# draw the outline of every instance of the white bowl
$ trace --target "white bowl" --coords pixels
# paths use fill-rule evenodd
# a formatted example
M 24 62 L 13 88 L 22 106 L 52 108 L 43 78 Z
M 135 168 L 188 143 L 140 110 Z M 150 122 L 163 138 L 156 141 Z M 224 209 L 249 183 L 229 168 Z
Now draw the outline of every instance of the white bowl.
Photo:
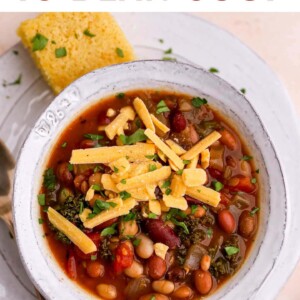
M 163 61 L 140 61 L 109 67 L 97 70 L 86 75 L 74 82 L 55 99 L 39 119 L 29 135 L 21 151 L 16 172 L 14 191 L 14 201 L 13 205 L 16 236 L 21 257 L 28 274 L 36 286 L 47 299 L 93 299 L 94 297 L 68 278 L 54 258 L 43 235 L 43 228 L 39 224 L 40 208 L 37 201 L 37 195 L 39 191 L 44 168 L 52 148 L 60 134 L 73 119 L 90 105 L 110 95 L 131 90 L 146 88 L 174 90 L 192 95 L 205 96 L 210 104 L 217 108 L 222 114 L 227 116 L 236 129 L 243 137 L 255 158 L 256 165 L 260 170 L 260 224 L 253 249 L 237 274 L 213 294 L 209 299 L 253 299 L 258 291 L 267 298 L 268 292 L 262 285 L 271 273 L 286 237 L 287 207 L 287 201 L 284 180 L 278 158 L 266 131 L 259 117 L 245 97 L 222 79 L 200 68 L 185 64 Z

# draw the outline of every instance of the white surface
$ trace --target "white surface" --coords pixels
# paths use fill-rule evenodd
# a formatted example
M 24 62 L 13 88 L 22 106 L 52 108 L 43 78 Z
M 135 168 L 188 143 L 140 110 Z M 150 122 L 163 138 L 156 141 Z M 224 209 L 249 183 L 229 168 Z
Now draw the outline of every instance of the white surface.
M 219 29 L 195 18 L 190 18 L 183 16 L 149 15 L 150 14 L 129 17 L 125 14 L 118 15 L 118 19 L 124 21 L 122 25 L 130 40 L 135 45 L 146 45 L 150 47 L 166 49 L 171 45 L 175 52 L 204 67 L 216 66 L 222 71 L 221 76 L 238 88 L 246 87 L 248 91 L 247 95 L 258 112 L 264 113 L 264 124 L 275 124 L 268 129 L 272 139 L 278 146 L 279 155 L 284 160 L 285 172 L 289 174 L 288 165 L 293 166 L 297 159 L 298 140 L 294 143 L 290 133 L 296 126 L 289 100 L 280 84 L 265 64 L 243 45 L 231 36 Z M 36 99 L 32 105 L 31 99 L 32 91 L 24 95 L 24 89 L 33 79 L 38 77 L 38 73 L 31 68 L 32 64 L 24 52 L 20 57 L 11 57 L 13 64 L 0 60 L 0 70 L 6 70 L 2 77 L 10 81 L 15 80 L 21 70 L 25 70 L 24 83 L 19 87 L 12 87 L 0 90 L 1 99 L 0 104 L 1 113 L 0 122 L 6 115 L 5 111 L 11 110 L 10 122 L 6 121 L 7 127 L 1 126 L 0 131 L 0 137 L 7 141 L 11 149 L 16 153 L 20 145 L 12 135 L 20 134 L 20 123 L 24 124 L 23 129 L 27 130 L 25 124 L 30 127 L 45 104 L 50 102 L 51 95 L 47 93 L 48 99 Z M 18 299 L 17 291 L 22 291 L 22 286 L 14 285 L 12 289 L 7 288 L 7 299 Z M 284 245 L 291 250 L 288 267 L 292 266 L 296 260 L 292 258 L 300 248 L 294 245 Z M 294 193 L 297 186 L 296 176 L 288 175 L 288 181 L 290 185 L 290 192 Z M 162 56 L 161 51 L 145 51 L 145 48 L 138 48 L 143 56 L 148 57 L 150 52 L 152 58 L 154 53 L 157 58 Z M 36 84 L 35 95 L 40 95 L 42 91 L 46 90 L 46 86 L 42 82 Z M 7 242 L 4 230 L 1 226 L 1 235 L 4 239 L 0 246 L 0 250 L 5 251 Z M 9 279 L 1 272 L 0 281 L 5 287 L 9 286 Z M 22 95 L 18 106 L 14 106 L 17 94 Z M 12 250 L 6 251 L 7 260 L 12 261 L 16 260 L 9 256 Z M 165 38 L 165 44 L 161 45 L 157 42 L 157 38 Z M 28 104 L 35 113 L 28 113 Z M 13 95 L 12 99 L 5 99 L 6 95 Z M 289 157 L 286 156 L 286 149 L 290 149 Z M 19 275 L 26 280 L 22 272 L 18 271 Z M 277 286 L 275 290 L 281 288 Z

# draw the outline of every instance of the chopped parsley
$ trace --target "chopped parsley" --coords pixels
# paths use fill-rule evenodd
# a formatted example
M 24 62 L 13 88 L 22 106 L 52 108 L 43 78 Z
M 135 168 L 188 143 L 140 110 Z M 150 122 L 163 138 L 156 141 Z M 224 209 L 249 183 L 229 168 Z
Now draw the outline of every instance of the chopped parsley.
M 43 176 L 44 176 L 43 184 L 46 189 L 50 191 L 53 191 L 55 189 L 56 183 L 56 178 L 54 172 L 55 171 L 51 168 L 50 168 L 45 171 Z
M 180 210 L 175 208 L 171 208 L 167 214 L 166 216 L 166 220 L 171 220 L 173 218 L 179 216 L 177 217 L 183 218 L 183 219 L 187 217 L 187 216 L 184 212 Z
M 103 171 L 103 167 L 101 166 L 96 166 L 94 169 L 94 173 L 96 173 L 100 171 Z
M 115 208 L 117 204 L 113 202 L 109 202 L 98 200 L 96 200 L 93 208 L 93 212 L 88 215 L 88 219 L 95 217 L 97 215 L 103 211 L 110 209 L 111 207 Z
M 156 296 L 154 295 L 152 295 L 150 299 L 151 300 L 156 300 Z
M 91 261 L 93 261 L 97 260 L 97 254 L 93 255 L 91 255 Z
M 207 100 L 205 98 L 195 97 L 193 98 L 192 99 L 192 105 L 197 108 L 200 108 L 202 105 L 207 104 Z
M 167 188 L 171 185 L 171 181 L 170 180 L 166 180 L 166 182 L 165 180 L 161 187 L 163 188 Z
M 102 135 L 94 134 L 84 134 L 84 136 L 87 140 L 88 139 L 95 141 L 102 140 L 103 138 L 103 136 Z
M 157 215 L 151 212 L 148 214 L 148 218 L 152 219 L 156 219 L 157 217 Z
M 166 196 L 167 195 L 170 195 L 172 191 L 170 188 L 167 188 L 165 191 Z
M 253 184 L 256 184 L 257 182 L 257 180 L 254 176 L 251 180 L 252 185 Z
M 90 187 L 94 190 L 97 191 L 101 191 L 102 189 L 100 185 L 98 184 L 94 184 Z
M 214 73 L 219 73 L 219 70 L 217 68 L 211 67 L 209 70 L 209 72 Z
M 72 164 L 68 163 L 68 169 L 71 173 L 74 169 L 74 166 Z
M 241 88 L 240 91 L 242 94 L 246 94 L 246 89 L 245 88 Z
M 122 200 L 125 200 L 131 197 L 131 194 L 126 191 L 121 191 L 119 194 Z
M 20 85 L 22 81 L 22 74 L 19 74 L 18 78 L 14 81 L 9 83 L 8 82 L 4 80 L 2 84 L 3 87 L 11 86 L 16 85 Z
M 84 30 L 83 34 L 84 32 L 84 36 L 85 35 L 89 37 L 95 37 L 96 35 L 90 32 L 89 29 L 85 29 L 87 30 Z
M 165 52 L 164 50 L 164 54 L 172 54 L 172 48 L 167 49 Z
M 82 202 L 80 202 L 80 206 L 79 213 L 80 215 L 83 211 L 84 207 L 84 203 Z
M 238 253 L 239 252 L 239 248 L 232 246 L 228 246 L 224 248 L 227 255 L 230 256 L 231 256 Z
M 155 171 L 157 169 L 156 165 L 149 165 L 149 172 Z
M 132 135 L 128 136 L 127 136 L 123 134 L 120 135 L 120 139 L 124 145 L 130 145 L 138 143 L 136 142 L 141 142 L 147 140 L 147 136 L 144 134 L 144 130 L 142 129 L 137 129 Z
M 122 49 L 120 48 L 116 48 L 116 53 L 119 57 L 124 58 L 124 53 Z
M 253 157 L 252 156 L 244 155 L 241 159 L 241 160 L 248 161 L 253 159 Z
M 65 142 L 61 144 L 61 148 L 66 148 L 67 146 L 67 142 Z
M 163 39 L 159 39 L 157 40 L 161 43 L 164 43 L 164 40 Z
M 119 170 L 115 165 L 113 168 L 115 173 L 118 173 L 119 171 Z
M 46 203 L 45 198 L 45 194 L 40 194 L 36 197 L 38 198 L 38 202 L 40 206 L 44 206 Z
M 186 165 L 187 165 L 192 161 L 190 160 L 183 160 L 183 164 Z
M 67 56 L 67 51 L 65 47 L 60 47 L 62 48 L 58 48 L 55 50 L 55 54 L 56 58 L 61 58 Z
M 213 234 L 213 232 L 212 228 L 208 228 L 206 232 L 206 236 L 209 238 L 211 238 Z
M 151 160 L 158 160 L 158 155 L 156 154 L 152 155 L 146 155 L 145 157 Z
M 170 110 L 166 104 L 164 100 L 160 100 L 162 101 L 158 102 L 157 107 L 156 114 L 160 114 L 165 112 L 169 112 Z
M 167 61 L 176 61 L 176 58 L 173 58 L 171 57 L 166 56 L 162 58 L 162 60 Z
M 116 227 L 117 223 L 113 224 L 112 226 L 108 227 L 103 230 L 102 231 L 100 235 L 102 236 L 106 236 L 115 234 L 117 232 Z
M 123 221 L 127 222 L 130 221 L 135 220 L 136 216 L 136 214 L 132 212 L 128 212 L 130 213 L 128 214 L 123 217 Z
M 196 205 L 191 205 L 191 214 L 195 214 L 198 208 L 198 206 Z
M 136 239 L 132 242 L 134 246 L 139 246 L 140 242 L 141 244 L 141 239 Z
M 184 228 L 183 229 L 186 234 L 189 234 L 189 231 L 187 225 L 183 222 L 181 222 L 177 221 L 174 217 L 173 219 L 172 217 L 171 222 L 177 226 L 182 227 L 180 228 Z
M 39 33 L 38 32 L 32 40 L 31 39 L 32 46 L 32 50 L 33 52 L 37 51 L 41 51 L 42 50 L 47 46 L 48 40 L 46 37 Z
M 221 182 L 217 181 L 213 181 L 212 183 L 215 190 L 215 191 L 219 192 L 220 191 L 224 188 L 224 186 Z
M 259 171 L 261 170 L 257 169 L 254 171 L 258 174 L 261 172 Z
M 126 179 L 122 179 L 120 182 L 123 184 L 126 184 Z
M 178 175 L 182 175 L 183 173 L 183 169 L 178 169 L 180 170 L 176 171 L 177 176 Z
M 123 99 L 125 97 L 125 93 L 121 92 L 117 94 L 116 93 L 116 98 L 121 99 Z
M 45 221 L 41 218 L 38 219 L 39 224 L 43 224 L 44 222 Z
M 253 216 L 261 209 L 259 207 L 255 207 L 250 211 L 250 215 Z

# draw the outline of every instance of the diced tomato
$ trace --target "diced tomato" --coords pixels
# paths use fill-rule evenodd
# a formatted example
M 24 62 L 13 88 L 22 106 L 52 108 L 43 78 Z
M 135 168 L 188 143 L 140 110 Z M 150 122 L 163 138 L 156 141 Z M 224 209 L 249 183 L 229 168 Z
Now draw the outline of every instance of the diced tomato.
M 228 188 L 232 191 L 240 191 L 248 193 L 250 193 L 254 191 L 256 187 L 251 181 L 251 178 L 246 176 L 236 176 L 230 179 L 231 180 L 238 180 L 238 183 L 233 186 L 230 186 L 229 184 Z
M 129 246 L 129 245 L 125 243 L 122 243 L 116 248 L 115 253 L 115 257 L 113 265 L 115 273 L 119 274 L 125 269 L 131 266 L 133 262 L 134 254 L 132 250 Z
M 221 178 L 222 180 L 223 175 L 222 177 L 222 172 L 216 169 L 212 168 L 209 168 L 207 169 L 209 173 L 212 178 L 220 180 Z
M 220 193 L 221 195 L 221 199 L 220 203 L 226 206 L 230 203 L 230 197 L 226 194 L 222 192 Z
M 97 248 L 98 249 L 100 247 L 101 237 L 99 232 L 90 232 L 85 234 L 93 241 Z M 76 245 L 75 248 L 74 248 L 76 256 L 81 259 L 86 260 L 91 259 L 91 256 L 95 255 L 98 252 L 94 252 L 92 253 L 86 254 L 80 250 Z
M 69 254 L 67 262 L 67 273 L 70 278 L 74 280 L 77 278 L 77 270 L 76 259 L 74 254 L 72 250 Z
M 237 146 L 237 142 L 233 135 L 227 130 L 225 129 L 220 131 L 221 136 L 220 141 L 225 145 L 231 150 L 236 150 Z

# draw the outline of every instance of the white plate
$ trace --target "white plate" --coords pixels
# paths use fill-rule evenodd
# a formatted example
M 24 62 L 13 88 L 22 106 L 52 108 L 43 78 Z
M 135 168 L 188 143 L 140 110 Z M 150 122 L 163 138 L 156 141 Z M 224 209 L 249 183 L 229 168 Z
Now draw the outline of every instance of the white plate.
M 264 282 L 264 287 L 270 291 L 269 298 L 274 298 L 292 270 L 296 263 L 300 254 L 300 243 L 297 233 L 299 226 L 297 217 L 300 213 L 300 205 L 298 200 L 297 187 L 300 171 L 298 160 L 298 152 L 300 148 L 300 142 L 296 119 L 289 99 L 286 92 L 277 78 L 263 61 L 237 39 L 220 29 L 198 18 L 185 15 L 160 13 L 156 14 L 142 13 L 144 14 L 115 14 L 130 41 L 135 47 L 137 54 L 140 58 L 161 58 L 165 49 L 172 47 L 176 57 L 181 61 L 192 62 L 205 68 L 216 67 L 220 70 L 220 76 L 239 89 L 243 87 L 247 89 L 247 96 L 262 120 L 276 149 L 281 162 L 287 186 L 289 209 L 287 229 L 288 235 L 283 246 L 281 254 L 274 262 L 274 270 Z M 0 137 L 6 142 L 16 158 L 28 131 L 44 109 L 52 100 L 53 96 L 33 65 L 28 55 L 18 44 L 14 49 L 19 51 L 19 55 L 13 54 L 12 49 L 0 58 L 0 78 L 12 83 L 22 73 L 22 84 L 17 86 L 0 87 Z M 5 228 L 0 226 L 0 299 L 33 299 L 33 293 L 30 283 L 23 270 L 14 244 L 10 239 Z M 160 38 L 164 39 L 164 44 L 158 43 Z M 259 290 L 256 299 L 261 299 Z M 290 214 L 290 207 L 293 211 L 293 215 Z

